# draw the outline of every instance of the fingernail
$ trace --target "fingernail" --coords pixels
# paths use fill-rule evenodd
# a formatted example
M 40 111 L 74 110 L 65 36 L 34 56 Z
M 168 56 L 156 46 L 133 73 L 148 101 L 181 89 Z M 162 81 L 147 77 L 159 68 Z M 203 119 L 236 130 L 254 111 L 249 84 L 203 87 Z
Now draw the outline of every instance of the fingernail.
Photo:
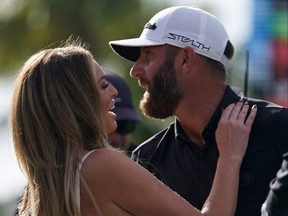
M 248 105 L 248 103 L 249 102 L 245 101 L 244 105 Z
M 239 101 L 240 102 L 244 102 L 244 98 L 240 98 Z
M 257 105 L 255 103 L 252 107 L 252 109 L 258 108 L 257 107 Z

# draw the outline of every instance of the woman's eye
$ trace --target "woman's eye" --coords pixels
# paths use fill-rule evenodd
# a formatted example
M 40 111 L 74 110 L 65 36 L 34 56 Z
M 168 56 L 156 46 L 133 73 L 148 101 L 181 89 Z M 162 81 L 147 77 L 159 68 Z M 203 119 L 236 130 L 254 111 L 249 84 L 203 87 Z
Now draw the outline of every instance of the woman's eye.
M 108 88 L 108 86 L 111 85 L 107 82 L 105 83 L 101 86 L 103 90 L 104 89 Z
M 110 84 L 107 82 L 105 83 L 100 87 L 103 89 L 109 88 L 108 87 Z

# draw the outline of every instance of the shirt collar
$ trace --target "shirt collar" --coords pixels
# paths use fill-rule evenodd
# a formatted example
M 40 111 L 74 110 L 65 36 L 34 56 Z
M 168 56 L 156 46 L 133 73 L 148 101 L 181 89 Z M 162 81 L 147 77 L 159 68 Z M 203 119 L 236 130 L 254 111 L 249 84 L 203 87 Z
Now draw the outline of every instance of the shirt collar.
M 218 106 L 212 116 L 210 120 L 204 130 L 202 134 L 203 138 L 208 142 L 216 141 L 215 140 L 215 132 L 217 128 L 218 123 L 222 114 L 222 112 L 226 107 L 232 103 L 236 103 L 240 98 L 231 88 L 231 87 L 227 85 L 225 91 L 224 95 Z
M 240 96 L 235 93 L 231 88 L 231 87 L 227 85 L 225 91 L 224 95 L 212 116 L 204 130 L 203 129 L 202 135 L 205 140 L 207 143 L 214 142 L 215 142 L 215 132 L 219 121 L 223 110 L 229 105 L 232 103 L 236 103 L 240 98 Z M 174 128 L 175 134 L 175 138 L 179 141 L 186 143 L 192 142 L 190 140 L 184 131 L 181 127 L 179 122 L 176 117 L 175 119 Z

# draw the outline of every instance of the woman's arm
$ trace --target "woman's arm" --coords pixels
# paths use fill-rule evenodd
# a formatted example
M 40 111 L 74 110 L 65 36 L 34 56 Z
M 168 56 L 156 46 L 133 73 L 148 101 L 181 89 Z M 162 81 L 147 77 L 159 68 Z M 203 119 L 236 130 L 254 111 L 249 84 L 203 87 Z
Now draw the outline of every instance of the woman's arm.
M 109 213 L 114 210 L 108 206 L 116 206 L 123 211 L 135 215 L 140 216 L 144 215 L 155 216 L 163 215 L 168 216 L 215 215 L 222 216 L 234 214 L 236 201 L 239 175 L 239 168 L 245 151 L 250 130 L 256 112 L 252 111 L 245 124 L 243 123 L 248 109 L 246 106 L 241 110 L 242 105 L 237 104 L 235 108 L 231 106 L 224 111 L 216 134 L 217 140 L 220 144 L 219 149 L 220 154 L 217 167 L 215 178 L 211 192 L 203 209 L 203 214 L 199 211 L 149 173 L 149 172 L 127 157 L 119 152 L 106 149 L 97 150 L 83 163 L 82 172 L 97 201 L 104 202 L 102 210 Z

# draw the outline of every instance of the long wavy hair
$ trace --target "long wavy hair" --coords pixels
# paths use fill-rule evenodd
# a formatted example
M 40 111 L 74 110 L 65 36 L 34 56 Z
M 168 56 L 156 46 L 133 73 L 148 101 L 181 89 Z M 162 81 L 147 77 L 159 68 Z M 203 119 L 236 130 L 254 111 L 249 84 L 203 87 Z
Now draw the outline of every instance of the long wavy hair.
M 101 100 L 95 72 L 92 66 L 93 58 L 91 54 L 79 41 L 71 41 L 58 48 L 42 50 L 29 58 L 20 71 L 16 81 L 12 104 L 11 119 L 14 146 L 18 163 L 28 180 L 19 210 L 19 215 L 40 216 L 47 216 L 80 215 L 80 210 L 77 203 L 75 191 L 77 169 L 84 150 L 91 150 L 104 147 L 109 147 L 100 109 Z M 85 183 L 81 175 L 81 184 Z M 86 183 L 86 190 L 89 190 Z

